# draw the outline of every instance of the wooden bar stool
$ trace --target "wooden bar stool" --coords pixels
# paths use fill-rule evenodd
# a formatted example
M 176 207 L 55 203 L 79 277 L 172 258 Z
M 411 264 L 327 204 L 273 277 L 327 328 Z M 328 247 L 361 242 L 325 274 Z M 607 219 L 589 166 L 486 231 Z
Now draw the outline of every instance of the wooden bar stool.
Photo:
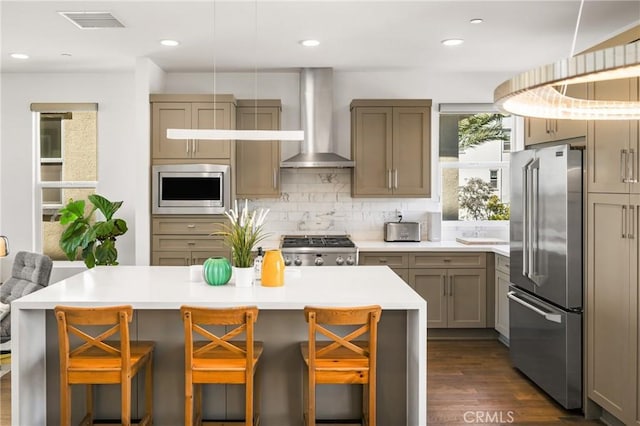
M 184 324 L 185 338 L 185 426 L 200 425 L 202 424 L 202 384 L 245 384 L 245 426 L 251 426 L 259 424 L 259 391 L 255 396 L 255 411 L 254 407 L 254 377 L 257 363 L 263 351 L 263 342 L 254 341 L 254 324 L 258 315 L 258 307 L 239 307 L 218 309 L 182 306 L 181 311 Z M 222 336 L 218 336 L 203 326 L 230 326 L 237 326 Z M 231 340 L 244 332 L 246 340 Z M 194 341 L 194 335 L 202 335 L 206 340 Z
M 86 413 L 80 424 L 85 425 L 93 425 L 93 384 L 121 384 L 121 425 L 131 426 L 131 380 L 145 366 L 145 414 L 138 425 L 152 425 L 153 384 L 152 360 L 155 343 L 148 341 L 130 342 L 129 327 L 133 314 L 132 306 L 91 307 L 87 308 L 56 306 L 55 313 L 58 325 L 58 334 L 60 361 L 60 425 L 71 426 L 71 385 L 86 384 Z M 69 338 L 72 334 L 75 342 L 79 339 L 81 343 L 73 348 Z M 118 333 L 120 340 L 105 340 Z
M 381 314 L 381 306 L 371 306 L 332 308 L 305 307 L 304 312 L 308 325 L 309 341 L 301 343 L 301 354 L 308 368 L 303 388 L 304 398 L 304 424 L 310 426 L 316 426 L 316 411 L 315 390 L 316 384 L 363 384 L 362 424 L 369 426 L 376 426 L 376 367 L 377 327 Z M 330 330 L 323 325 L 344 327 L 332 327 L 332 329 L 349 329 L 342 335 Z M 329 340 L 317 341 L 317 334 L 325 335 Z M 368 332 L 368 340 L 354 340 Z M 354 326 L 359 326 L 354 330 Z

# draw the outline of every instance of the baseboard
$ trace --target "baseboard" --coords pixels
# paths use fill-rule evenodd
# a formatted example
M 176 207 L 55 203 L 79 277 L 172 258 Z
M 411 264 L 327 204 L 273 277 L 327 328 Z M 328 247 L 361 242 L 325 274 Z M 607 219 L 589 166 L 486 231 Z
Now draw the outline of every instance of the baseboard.
M 499 333 L 494 329 L 487 328 L 467 329 L 463 328 L 453 329 L 427 328 L 427 339 L 430 340 L 497 340 Z

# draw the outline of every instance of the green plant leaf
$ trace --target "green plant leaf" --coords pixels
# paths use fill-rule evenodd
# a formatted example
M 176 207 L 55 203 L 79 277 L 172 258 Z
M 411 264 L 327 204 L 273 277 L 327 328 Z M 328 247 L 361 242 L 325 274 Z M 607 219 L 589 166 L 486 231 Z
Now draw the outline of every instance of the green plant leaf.
M 97 239 L 102 240 L 106 239 L 106 238 L 110 237 L 114 230 L 114 224 L 113 220 L 109 220 L 104 222 L 100 221 L 95 223 L 93 227 Z
M 122 219 L 113 219 L 114 226 L 113 235 L 114 236 L 116 236 L 123 235 L 128 229 L 126 222 Z
M 95 250 L 96 264 L 101 265 L 113 265 L 117 264 L 117 251 L 115 247 L 115 242 L 112 238 L 104 241 L 101 245 L 97 246 Z
M 123 202 L 121 201 L 116 202 L 112 202 L 105 198 L 97 194 L 92 194 L 88 196 L 88 197 L 91 202 L 104 216 L 107 221 L 112 219 L 113 214 L 120 208 Z
M 89 269 L 93 268 L 96 264 L 96 260 L 93 249 L 94 247 L 94 243 L 92 242 L 84 249 L 82 254 L 84 259 L 85 264 Z
M 83 200 L 74 201 L 70 199 L 67 205 L 59 210 L 58 212 L 60 215 L 60 224 L 65 225 L 80 219 L 84 219 L 85 201 Z
M 72 223 L 64 230 L 60 239 L 60 248 L 62 249 L 69 260 L 76 260 L 78 248 L 84 247 L 83 241 L 89 226 L 86 222 L 77 221 Z

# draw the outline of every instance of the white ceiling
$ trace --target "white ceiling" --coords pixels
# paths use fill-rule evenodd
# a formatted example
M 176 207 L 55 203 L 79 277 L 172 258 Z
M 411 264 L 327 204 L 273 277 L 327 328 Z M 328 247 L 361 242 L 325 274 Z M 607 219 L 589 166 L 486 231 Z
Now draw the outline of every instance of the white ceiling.
M 456 1 L 342 1 L 338 0 L 308 1 L 235 0 L 177 1 L 21 1 L 0 0 L 1 71 L 9 72 L 133 71 L 136 57 L 149 57 L 166 72 L 187 72 L 210 71 L 216 71 L 297 69 L 303 67 L 332 67 L 337 70 L 384 70 L 421 68 L 428 72 L 519 72 L 568 56 L 580 4 L 579 0 L 528 1 Z M 586 0 L 578 33 L 577 52 L 640 22 L 640 0 L 614 1 L 596 1 Z M 91 30 L 81 30 L 61 16 L 58 11 L 110 11 L 126 28 Z M 467 41 L 459 47 L 443 47 L 439 41 L 447 38 L 463 38 Z M 319 39 L 322 45 L 315 48 L 303 48 L 297 41 L 307 38 Z M 160 46 L 158 41 L 166 38 L 181 40 L 181 45 L 173 48 Z M 12 59 L 9 54 L 14 52 L 28 53 L 31 58 L 27 60 Z M 470 25 L 469 19 L 484 18 L 484 24 Z

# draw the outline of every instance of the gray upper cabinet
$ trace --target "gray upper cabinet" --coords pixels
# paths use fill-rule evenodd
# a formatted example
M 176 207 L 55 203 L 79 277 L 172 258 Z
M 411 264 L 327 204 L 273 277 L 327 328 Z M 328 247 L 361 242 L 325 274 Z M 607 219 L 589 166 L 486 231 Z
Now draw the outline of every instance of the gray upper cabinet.
M 229 140 L 167 139 L 166 130 L 172 128 L 181 129 L 235 129 L 235 98 L 231 95 L 151 95 L 152 149 L 152 158 L 161 160 L 168 159 L 229 159 L 231 155 L 232 142 Z
M 273 198 L 280 196 L 280 141 L 244 141 L 238 140 L 236 144 L 236 192 L 238 198 Z M 280 130 L 281 100 L 238 100 L 236 112 L 236 128 L 242 130 Z
M 352 182 L 352 197 L 408 197 L 425 198 L 431 195 L 431 146 L 430 142 L 431 128 L 431 100 L 354 100 L 351 104 L 352 157 L 355 161 Z
M 638 137 L 638 120 L 595 120 L 589 122 L 589 128 L 587 141 L 588 175 L 588 191 L 616 193 L 640 192 L 639 150 Z M 589 98 L 597 100 L 610 100 L 633 101 L 638 99 L 638 79 L 620 79 L 591 83 L 589 89 Z
M 585 137 L 587 133 L 587 122 L 584 120 L 567 120 L 547 119 L 533 118 L 527 117 L 525 120 L 525 131 L 524 142 L 526 146 L 535 144 L 581 137 Z M 587 99 L 587 84 L 582 84 L 568 85 L 566 95 L 572 97 L 580 99 Z

